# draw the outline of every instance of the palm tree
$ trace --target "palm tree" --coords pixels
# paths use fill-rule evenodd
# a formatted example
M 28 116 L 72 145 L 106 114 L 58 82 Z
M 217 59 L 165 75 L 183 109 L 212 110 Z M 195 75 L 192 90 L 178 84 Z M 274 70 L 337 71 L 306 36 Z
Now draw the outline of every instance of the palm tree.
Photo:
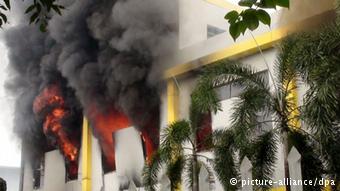
M 302 109 L 302 117 L 309 131 L 313 133 L 318 141 L 320 142 L 322 154 L 326 160 L 327 173 L 332 180 L 336 180 L 339 186 L 340 180 L 340 95 L 340 20 L 338 15 L 337 21 L 328 25 L 317 31 L 299 34 L 292 36 L 283 42 L 282 46 L 282 50 L 295 68 L 301 79 L 308 87 Z
M 171 182 L 171 190 L 177 190 L 183 173 L 186 174 L 188 186 L 192 188 L 193 191 L 199 191 L 199 174 L 200 168 L 206 168 L 212 183 L 214 175 L 209 163 L 210 159 L 205 156 L 198 153 L 200 144 L 197 139 L 197 134 L 200 129 L 200 124 L 203 114 L 198 112 L 195 105 L 191 104 L 189 120 L 182 120 L 174 122 L 165 128 L 162 133 L 161 143 L 159 148 L 148 163 L 148 160 L 146 163 L 143 172 L 143 183 L 146 190 L 153 191 L 156 189 L 158 176 L 162 166 L 165 165 L 167 169 L 167 174 Z
M 323 171 L 320 158 L 319 158 L 315 149 L 318 144 L 313 137 L 300 127 L 299 118 L 299 108 L 294 97 L 291 96 L 297 88 L 295 81 L 297 75 L 292 64 L 288 59 L 286 54 L 280 53 L 275 64 L 275 80 L 272 74 L 269 75 L 273 82 L 273 90 L 264 75 L 260 75 L 258 71 L 249 66 L 243 65 L 236 61 L 232 61 L 224 60 L 209 68 L 204 71 L 192 96 L 193 102 L 201 112 L 210 111 L 216 111 L 221 109 L 220 103 L 215 88 L 225 84 L 229 84 L 243 88 L 233 108 L 230 128 L 215 132 L 215 147 L 214 151 L 215 157 L 215 170 L 225 190 L 237 190 L 237 186 L 232 185 L 228 182 L 232 178 L 238 177 L 238 167 L 237 158 L 241 159 L 245 156 L 249 157 L 253 165 L 253 177 L 257 179 L 270 179 L 274 170 L 274 166 L 279 143 L 281 140 L 284 153 L 284 163 L 285 177 L 289 179 L 288 154 L 290 149 L 293 145 L 298 149 L 302 156 L 302 166 L 304 174 L 304 178 L 309 178 L 320 177 Z M 261 189 L 265 190 L 269 188 L 262 185 Z M 268 124 L 273 124 L 272 128 L 268 128 Z M 286 186 L 286 190 L 290 190 L 290 186 Z M 318 166 L 310 166 L 318 163 Z M 299 140 L 295 140 L 298 136 Z

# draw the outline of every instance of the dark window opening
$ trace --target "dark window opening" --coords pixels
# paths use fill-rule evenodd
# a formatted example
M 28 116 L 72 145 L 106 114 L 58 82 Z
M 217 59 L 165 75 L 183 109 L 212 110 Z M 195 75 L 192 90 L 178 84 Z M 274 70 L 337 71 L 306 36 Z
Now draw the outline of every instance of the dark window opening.
M 144 159 L 145 161 L 147 159 L 147 155 L 146 146 L 145 140 L 142 134 L 140 134 L 142 146 Z
M 43 183 L 44 173 L 44 159 L 42 156 L 41 158 L 34 161 L 33 164 L 33 187 L 34 189 L 38 189 L 42 187 Z
M 226 30 L 210 25 L 207 25 L 207 37 L 208 39 L 222 33 L 226 32 Z
M 109 163 L 106 157 L 103 153 L 104 153 L 102 149 L 101 155 L 102 164 L 102 168 L 103 172 L 105 174 L 112 172 L 116 170 L 116 167 L 109 164 Z
M 65 175 L 66 180 L 64 181 L 68 182 L 73 180 L 77 180 L 78 178 L 78 162 L 74 161 L 70 162 L 66 161 L 65 170 L 66 168 L 66 177 Z
M 198 124 L 199 124 L 198 131 L 196 137 L 197 137 L 198 149 L 199 152 L 204 151 L 206 151 L 212 148 L 212 141 L 211 137 L 212 133 L 212 125 L 211 114 L 209 113 L 205 113 L 207 114 L 202 114 L 200 119 L 201 119 Z

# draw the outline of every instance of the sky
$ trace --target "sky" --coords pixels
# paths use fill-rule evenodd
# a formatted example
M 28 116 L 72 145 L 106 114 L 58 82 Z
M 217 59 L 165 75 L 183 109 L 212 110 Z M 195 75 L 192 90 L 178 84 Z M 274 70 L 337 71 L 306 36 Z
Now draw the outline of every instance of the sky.
M 4 166 L 19 167 L 21 159 L 20 152 L 20 142 L 18 138 L 13 134 L 13 120 L 14 100 L 7 94 L 4 86 L 6 78 L 8 77 L 7 66 L 8 64 L 7 51 L 2 39 L 0 39 L 0 166 Z

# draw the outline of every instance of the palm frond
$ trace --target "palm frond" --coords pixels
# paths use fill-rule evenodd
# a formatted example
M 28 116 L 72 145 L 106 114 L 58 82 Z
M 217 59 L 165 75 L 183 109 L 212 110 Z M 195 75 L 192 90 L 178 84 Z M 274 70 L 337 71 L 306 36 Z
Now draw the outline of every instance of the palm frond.
M 267 80 L 264 79 L 261 75 L 257 75 L 258 71 L 249 66 L 241 64 L 240 62 L 227 60 L 223 60 L 219 62 L 213 67 L 210 68 L 209 67 L 203 75 L 205 77 L 209 77 L 214 79 L 212 82 L 214 87 L 217 87 L 227 83 L 231 83 L 238 86 L 244 87 L 255 86 L 261 89 L 264 89 L 265 92 L 269 93 L 267 90 L 269 89 Z
M 195 134 L 197 133 L 199 125 L 199 123 L 202 119 L 203 114 L 199 109 L 195 102 L 192 102 L 189 109 L 189 116 L 191 127 L 192 133 Z M 207 111 L 206 113 L 208 113 Z
M 331 139 L 327 139 L 327 141 L 323 143 L 322 151 L 325 156 L 326 160 L 327 170 L 328 174 L 330 175 L 333 180 L 337 181 L 337 183 L 340 183 L 340 160 L 339 162 L 340 154 L 340 133 L 338 129 L 333 133 L 334 135 L 335 136 Z
M 223 186 L 225 191 L 226 190 L 235 191 L 238 189 L 238 185 L 231 185 L 230 183 L 230 179 L 233 178 L 237 178 L 238 180 L 239 174 L 238 167 L 236 163 L 235 164 L 234 134 L 232 131 L 228 130 L 223 130 L 225 131 L 219 131 L 215 133 L 214 142 L 215 142 L 214 153 L 215 158 L 214 159 L 214 169 L 218 178 Z
M 177 157 L 173 160 L 170 161 L 167 166 L 167 176 L 169 177 L 171 184 L 171 190 L 178 190 L 181 182 L 182 177 L 182 173 L 185 166 L 185 156 L 182 155 Z
M 294 146 L 300 153 L 301 155 L 301 166 L 302 176 L 303 180 L 310 180 L 321 179 L 323 174 L 325 173 L 323 166 L 322 158 L 320 158 L 320 153 L 318 150 L 318 144 L 306 134 L 304 134 L 296 130 L 293 130 L 289 132 L 288 140 L 289 138 L 290 147 Z M 323 187 L 317 186 L 304 185 L 304 190 L 313 191 L 321 191 Z
M 208 112 L 211 111 L 216 112 L 221 109 L 221 106 L 219 102 L 219 99 L 215 91 L 213 90 L 214 88 L 213 84 L 211 82 L 214 78 L 210 76 L 202 76 L 199 81 L 197 85 L 193 91 L 191 95 L 191 99 L 194 105 L 196 105 L 198 110 L 202 113 Z
M 156 191 L 157 187 L 158 177 L 159 172 L 161 168 L 162 164 L 166 162 L 166 158 L 163 156 L 163 152 L 160 150 L 159 150 L 154 153 L 149 162 L 146 162 L 146 164 L 144 166 L 142 174 L 143 180 L 143 184 L 145 188 L 146 191 Z
M 193 186 L 193 180 L 194 176 L 193 171 L 193 158 L 192 156 L 188 156 L 186 159 L 184 173 L 185 171 L 185 181 L 186 185 L 190 190 Z M 200 164 L 197 164 L 198 166 L 197 170 L 198 169 L 200 168 L 199 165 Z M 197 171 L 196 177 L 197 176 L 199 175 Z
M 330 90 L 331 86 L 318 86 L 318 90 L 314 90 L 314 88 L 309 89 L 306 94 L 305 100 L 305 104 L 303 108 L 303 117 L 308 126 L 317 136 L 317 137 L 321 138 L 325 141 L 327 141 L 326 139 L 333 137 L 333 130 L 335 123 L 337 115 L 337 111 L 339 106 L 339 98 L 337 98 L 336 93 L 339 90 Z
M 223 60 L 215 64 L 213 67 L 207 68 L 200 78 L 196 87 L 192 95 L 192 99 L 193 101 L 203 113 L 210 111 L 216 112 L 221 109 L 218 97 L 214 89 L 219 86 L 229 83 L 239 87 L 252 87 L 254 86 L 266 93 L 270 96 L 270 89 L 266 80 L 260 75 L 255 75 L 259 72 L 255 70 L 248 66 L 241 65 L 241 63 L 234 61 L 227 60 Z
M 278 147 L 277 148 L 278 139 L 277 135 L 273 130 L 265 133 L 261 135 L 256 139 L 252 145 L 253 149 L 253 153 L 251 157 L 251 159 L 253 166 L 253 175 L 254 179 L 263 180 L 271 180 L 274 170 L 276 160 L 277 162 L 277 157 L 276 155 Z M 262 190 L 267 190 L 270 188 L 269 185 L 264 185 L 259 189 Z
M 286 91 L 287 87 L 289 87 L 289 83 L 297 77 L 295 62 L 294 58 L 290 55 L 294 54 L 292 53 L 292 49 L 296 48 L 296 40 L 292 37 L 285 39 L 285 41 L 279 47 L 279 52 L 275 63 L 274 68 L 276 79 L 276 84 L 280 86 L 282 90 Z
M 239 100 L 234 104 L 233 109 L 234 111 L 231 117 L 232 121 L 231 128 L 235 130 L 235 141 L 239 148 L 242 150 L 249 146 L 250 140 L 252 136 L 251 135 L 257 128 L 257 130 L 261 129 L 261 123 L 259 120 L 259 114 L 263 115 L 269 115 L 271 110 L 271 98 L 267 94 L 257 87 L 247 87 L 240 95 Z
M 166 152 L 169 158 L 176 156 L 183 151 L 182 145 L 187 142 L 190 142 L 191 135 L 191 131 L 190 124 L 189 122 L 185 120 L 180 120 L 182 121 L 178 121 L 174 122 L 162 131 L 160 149 Z
M 304 99 L 304 106 L 302 110 L 303 115 L 302 117 L 305 121 L 308 127 L 317 134 L 320 139 L 326 139 L 333 136 L 332 133 L 332 128 L 335 123 L 339 123 L 340 105 L 340 95 L 339 91 L 340 87 L 339 80 L 340 82 L 340 29 L 338 24 L 329 24 L 321 29 L 313 32 L 303 33 L 296 35 L 290 37 L 282 43 L 282 53 L 295 69 L 302 79 L 309 87 Z

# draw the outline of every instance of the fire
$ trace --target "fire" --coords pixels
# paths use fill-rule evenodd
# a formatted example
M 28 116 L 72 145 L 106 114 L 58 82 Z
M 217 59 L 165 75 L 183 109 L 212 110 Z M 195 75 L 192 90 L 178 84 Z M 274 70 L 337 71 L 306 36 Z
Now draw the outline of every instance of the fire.
M 113 107 L 104 112 L 98 110 L 93 104 L 88 114 L 90 120 L 95 130 L 94 131 L 96 135 L 99 139 L 102 150 L 105 157 L 105 161 L 107 166 L 110 171 L 114 171 L 116 167 L 115 164 L 115 141 L 113 135 L 113 133 L 119 130 L 133 126 L 128 117 L 123 113 L 119 111 Z M 159 123 L 158 116 L 157 114 L 157 120 L 153 119 L 148 121 L 145 126 L 141 128 L 141 136 L 146 148 L 146 159 L 148 160 L 158 146 L 158 142 L 156 143 L 152 140 L 151 136 L 156 136 L 156 140 L 160 139 L 159 138 L 159 131 L 158 127 Z
M 69 112 L 66 106 L 65 107 L 65 102 L 59 85 L 54 84 L 46 87 L 43 90 L 35 99 L 33 106 L 33 110 L 36 115 L 42 117 L 43 123 L 43 131 L 46 136 L 52 137 L 54 141 L 50 144 L 59 148 L 66 159 L 68 163 L 70 177 L 77 174 L 78 146 L 75 140 L 71 140 L 63 128 L 63 121 L 69 116 Z
M 96 108 L 92 106 L 90 113 L 89 111 L 89 116 L 93 125 L 95 129 L 95 133 L 99 139 L 102 150 L 106 160 L 106 162 L 110 171 L 116 170 L 115 169 L 115 153 L 113 133 L 116 131 L 129 127 L 131 124 L 127 116 L 117 110 L 113 108 L 107 109 L 109 110 L 105 112 L 101 112 L 96 109 Z

